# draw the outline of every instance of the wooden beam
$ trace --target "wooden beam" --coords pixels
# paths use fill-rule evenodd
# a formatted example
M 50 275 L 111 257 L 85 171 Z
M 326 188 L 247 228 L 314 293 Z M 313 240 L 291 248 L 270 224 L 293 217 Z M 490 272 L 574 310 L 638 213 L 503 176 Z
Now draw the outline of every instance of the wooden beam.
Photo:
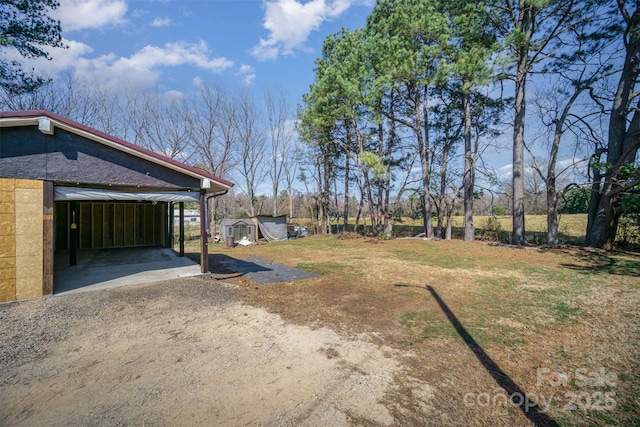
M 169 201 L 168 227 L 168 231 L 167 235 L 168 235 L 167 247 L 171 248 L 172 250 L 174 247 L 174 228 L 175 224 L 174 217 L 175 214 L 174 203 Z
M 49 181 L 44 181 L 43 190 L 43 295 L 49 295 L 53 294 L 54 255 L 54 224 L 53 220 L 54 206 L 54 189 L 53 182 Z
M 78 202 L 72 201 L 70 204 L 70 215 L 69 222 L 68 226 L 70 231 L 69 265 L 74 267 L 77 263 L 77 256 L 78 234 L 79 215 Z
M 209 273 L 208 258 L 208 237 L 207 222 L 206 201 L 207 201 L 205 192 L 201 189 L 200 202 L 200 228 L 201 250 L 201 273 Z
M 182 257 L 184 256 L 185 235 L 184 224 L 184 202 L 179 202 L 179 256 Z

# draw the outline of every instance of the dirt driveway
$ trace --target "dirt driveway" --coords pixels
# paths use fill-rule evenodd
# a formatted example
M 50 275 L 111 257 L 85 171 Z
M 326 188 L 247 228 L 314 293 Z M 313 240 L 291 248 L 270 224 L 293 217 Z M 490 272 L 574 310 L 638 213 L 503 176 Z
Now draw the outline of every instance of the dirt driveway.
M 193 278 L 167 282 L 51 297 L 0 305 L 0 425 L 281 425 L 347 425 L 351 423 L 389 425 L 393 420 L 387 408 L 379 402 L 393 386 L 393 373 L 400 369 L 393 350 L 372 344 L 366 335 L 345 339 L 329 329 L 288 325 L 277 315 L 241 303 L 234 285 L 224 285 L 209 279 Z M 427 399 L 430 389 L 426 387 L 423 394 Z

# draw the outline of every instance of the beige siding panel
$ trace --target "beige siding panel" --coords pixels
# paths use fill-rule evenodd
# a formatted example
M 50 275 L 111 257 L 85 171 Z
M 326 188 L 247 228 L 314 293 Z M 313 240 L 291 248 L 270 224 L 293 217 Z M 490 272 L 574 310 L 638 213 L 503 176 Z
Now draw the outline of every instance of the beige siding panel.
M 0 285 L 0 301 L 8 301 L 15 300 L 16 259 L 16 216 L 13 214 L 0 214 L 0 278 L 3 279 Z
M 16 269 L 15 277 L 20 278 L 25 278 L 34 276 L 35 270 L 39 270 L 38 266 L 42 266 L 42 256 L 32 257 L 34 256 L 17 256 L 15 259 L 15 271 Z
M 30 233 L 16 235 L 16 256 L 42 256 L 42 245 L 43 237 L 42 226 Z M 18 224 L 21 222 L 19 219 Z M 19 224 L 17 227 L 20 228 Z
M 15 258 L 16 250 L 16 240 L 15 236 L 4 236 L 0 235 L 0 258 L 4 257 L 8 257 Z
M 9 178 L 0 178 L 0 191 L 6 191 L 13 192 L 15 188 L 15 179 Z
M 16 298 L 16 282 L 15 278 L 0 278 L 0 302 L 14 301 Z
M 0 269 L 5 270 L 7 270 L 11 269 L 15 270 L 16 266 L 16 258 L 14 257 L 0 257 Z M 3 274 L 0 274 L 0 277 L 4 278 L 9 277 L 15 277 L 15 271 L 11 276 L 7 276 Z
M 42 181 L 22 180 L 16 180 L 15 199 L 15 227 L 16 231 L 15 240 L 15 299 L 21 299 L 42 296 L 43 288 L 43 191 L 43 185 Z
M 11 213 L 0 213 L 0 236 L 11 236 L 16 234 L 15 214 Z
M 16 188 L 15 195 L 15 213 L 35 213 L 42 214 L 43 204 L 43 189 L 22 189 Z
M 38 297 L 43 295 L 42 288 L 42 272 L 40 269 L 40 273 L 38 276 L 34 276 L 16 279 L 16 299 L 24 299 L 29 298 Z
M 21 235 L 42 234 L 40 228 L 42 228 L 42 213 L 36 214 L 30 212 L 17 215 L 15 222 L 14 230 L 16 235 Z
M 16 299 L 16 242 L 15 231 L 16 227 L 15 204 L 15 179 L 0 178 L 0 302 L 12 301 Z
M 0 214 L 15 214 L 15 205 L 13 199 L 14 193 L 0 192 Z M 6 200 L 9 198 L 5 195 L 7 195 L 10 194 L 12 200 L 10 201 Z
M 15 188 L 18 189 L 37 189 L 42 190 L 43 188 L 43 181 L 37 180 L 19 179 L 15 179 Z
M 16 277 L 16 268 L 14 267 L 11 267 L 7 268 L 0 268 L 0 277 L 3 279 L 15 279 Z

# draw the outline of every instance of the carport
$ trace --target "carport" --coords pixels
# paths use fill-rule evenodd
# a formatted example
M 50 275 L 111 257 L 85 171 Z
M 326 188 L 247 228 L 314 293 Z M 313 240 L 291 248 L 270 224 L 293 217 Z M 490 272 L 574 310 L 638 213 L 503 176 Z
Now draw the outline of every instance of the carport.
M 225 194 L 233 184 L 202 170 L 177 161 L 46 111 L 26 111 L 22 112 L 0 112 L 0 222 L 3 228 L 0 243 L 0 302 L 54 293 L 57 272 L 77 267 L 91 269 L 90 263 L 81 265 L 88 255 L 131 248 L 154 251 L 162 262 L 163 249 L 172 248 L 174 239 L 173 225 L 174 209 L 178 209 L 180 214 L 177 257 L 184 258 L 184 210 L 186 202 L 200 207 L 201 273 L 208 272 L 207 199 Z M 162 265 L 148 262 L 150 270 Z

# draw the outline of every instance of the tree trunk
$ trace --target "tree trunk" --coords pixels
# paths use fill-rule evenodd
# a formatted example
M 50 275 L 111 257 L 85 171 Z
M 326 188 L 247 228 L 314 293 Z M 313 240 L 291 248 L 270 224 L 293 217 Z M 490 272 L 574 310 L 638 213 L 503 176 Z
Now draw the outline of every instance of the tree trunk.
M 391 172 L 391 167 L 393 159 L 393 151 L 395 147 L 396 127 L 396 122 L 393 108 L 391 114 L 391 118 L 389 134 L 387 140 L 388 142 L 383 154 L 384 158 L 384 163 L 386 164 L 384 182 L 384 200 L 383 204 L 384 224 L 384 232 L 390 235 L 393 228 L 393 214 L 390 208 L 390 203 L 391 181 L 392 177 Z M 403 191 L 400 188 L 398 196 Z
M 272 216 L 274 217 L 278 216 L 278 187 L 277 183 L 274 182 L 272 187 L 273 195 L 273 205 Z
M 471 146 L 472 145 L 471 136 L 472 119 L 471 114 L 471 102 L 469 93 L 465 93 L 463 100 L 464 118 L 464 143 L 465 147 L 464 164 L 463 189 L 464 193 L 464 235 L 463 240 L 469 242 L 475 240 L 475 232 L 473 219 L 474 185 L 474 174 L 475 164 Z
M 349 180 L 350 170 L 350 156 L 351 136 L 348 121 L 345 121 L 346 133 L 345 161 L 345 182 L 344 193 L 343 228 L 343 232 L 347 232 L 349 213 L 349 197 L 350 195 L 349 190 L 350 178 Z
M 421 163 L 422 175 L 422 189 L 424 194 L 423 207 L 423 220 L 426 239 L 432 239 L 433 235 L 432 212 L 430 194 L 430 184 L 431 174 L 429 137 L 428 106 L 428 88 L 424 87 L 423 100 L 421 104 L 421 109 L 416 109 L 417 123 L 423 124 L 416 131 L 418 140 L 419 154 Z
M 526 109 L 525 94 L 526 94 L 527 54 L 526 50 L 522 49 L 517 73 L 516 82 L 515 116 L 514 125 L 513 150 L 512 198 L 513 206 L 512 217 L 513 221 L 512 238 L 512 244 L 517 245 L 526 245 L 525 222 L 524 195 L 524 136 Z
M 433 239 L 433 234 L 432 213 L 430 195 L 430 174 L 428 168 L 429 168 L 428 153 L 425 159 L 420 158 L 423 165 L 422 178 L 422 184 L 424 195 L 423 208 L 423 212 L 424 216 L 423 220 L 426 239 Z M 421 153 L 421 157 L 424 155 Z
M 384 199 L 384 189 L 383 185 L 384 181 L 384 177 L 379 176 L 375 177 L 378 184 L 377 189 L 376 218 L 374 235 L 378 236 L 383 229 L 384 214 L 385 212 Z M 384 132 L 382 120 L 378 125 L 378 155 L 382 160 L 384 153 Z
M 548 230 L 547 235 L 547 245 L 558 245 L 558 224 L 557 201 L 557 194 L 556 190 L 555 177 L 552 183 L 548 181 L 547 188 L 547 226 Z
M 288 191 L 287 189 L 289 201 L 289 221 L 292 221 L 294 217 L 293 200 L 293 194 L 292 187 L 290 186 L 288 186 Z
M 368 202 L 369 211 L 369 215 L 371 219 L 372 229 L 373 236 L 377 236 L 378 230 L 375 215 L 373 198 L 371 184 L 370 185 L 369 173 L 366 167 L 363 172 L 364 172 L 365 182 L 365 186 L 367 190 L 367 195 L 369 203 Z
M 598 189 L 601 185 L 602 193 L 590 200 L 587 234 L 585 240 L 587 246 L 610 248 L 613 244 L 616 236 L 619 214 L 613 207 L 620 191 L 617 175 L 621 166 L 633 163 L 638 149 L 638 131 L 640 127 L 640 117 L 636 109 L 630 124 L 627 123 L 632 107 L 635 86 L 640 74 L 640 8 L 637 8 L 627 22 L 626 34 L 629 38 L 625 41 L 626 53 L 625 60 L 611 110 L 608 133 L 607 156 L 607 163 L 614 167 L 605 173 L 604 184 L 593 185 L 591 189 Z
M 359 224 L 363 209 L 363 202 L 364 202 L 362 193 L 361 192 L 361 196 L 354 225 L 353 233 L 357 233 Z
M 447 220 L 446 226 L 446 230 L 445 239 L 447 240 L 451 240 L 452 238 L 452 216 L 454 208 L 453 203 L 447 209 L 446 221 Z
M 448 160 L 449 152 L 452 146 L 452 144 L 447 140 L 444 144 L 441 170 L 439 196 L 438 202 L 437 225 L 435 235 L 439 238 L 444 238 L 444 220 L 446 213 L 447 202 L 446 197 L 446 185 L 448 165 Z
M 323 178 L 322 182 L 321 195 L 321 218 L 322 234 L 332 234 L 331 231 L 329 217 L 330 178 L 329 175 L 329 156 L 325 154 L 322 159 Z

